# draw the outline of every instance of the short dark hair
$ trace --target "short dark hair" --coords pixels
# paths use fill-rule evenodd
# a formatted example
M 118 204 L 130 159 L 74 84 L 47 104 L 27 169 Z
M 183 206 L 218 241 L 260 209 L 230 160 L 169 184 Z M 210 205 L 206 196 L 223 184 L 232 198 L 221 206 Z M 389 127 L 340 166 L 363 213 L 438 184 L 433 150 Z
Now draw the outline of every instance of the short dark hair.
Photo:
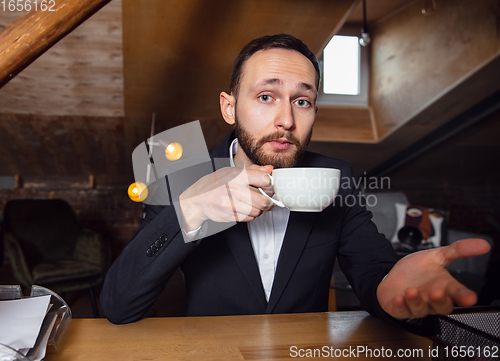
M 252 55 L 261 50 L 267 50 L 273 48 L 279 48 L 297 51 L 310 60 L 314 67 L 317 75 L 316 88 L 318 88 L 321 76 L 319 64 L 317 58 L 301 40 L 291 35 L 285 34 L 276 34 L 278 35 L 266 36 L 259 38 L 253 40 L 244 47 L 238 55 L 233 65 L 231 77 L 230 92 L 236 96 L 239 90 L 242 73 L 242 68 L 244 64 Z

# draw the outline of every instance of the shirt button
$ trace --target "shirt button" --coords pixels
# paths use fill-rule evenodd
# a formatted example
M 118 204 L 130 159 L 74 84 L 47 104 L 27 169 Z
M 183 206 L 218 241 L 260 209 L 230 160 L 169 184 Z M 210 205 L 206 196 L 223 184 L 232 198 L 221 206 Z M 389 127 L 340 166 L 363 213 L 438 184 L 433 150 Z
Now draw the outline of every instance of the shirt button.
M 264 254 L 263 258 L 267 260 L 269 257 L 269 255 L 268 254 Z

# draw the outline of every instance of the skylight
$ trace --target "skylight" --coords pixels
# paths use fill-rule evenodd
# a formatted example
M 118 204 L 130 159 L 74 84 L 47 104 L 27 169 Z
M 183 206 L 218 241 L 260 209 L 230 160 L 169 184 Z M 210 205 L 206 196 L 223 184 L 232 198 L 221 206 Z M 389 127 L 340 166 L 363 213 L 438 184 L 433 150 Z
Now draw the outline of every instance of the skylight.
M 358 95 L 360 92 L 360 49 L 358 37 L 354 36 L 335 35 L 324 49 L 323 56 L 324 71 L 323 76 L 323 90 L 325 94 Z
M 359 27 L 355 26 L 344 26 L 329 42 L 318 57 L 322 72 L 322 83 L 318 95 L 316 104 L 323 106 L 345 106 L 364 107 L 368 106 L 369 74 L 369 66 L 368 47 L 361 47 L 359 44 Z

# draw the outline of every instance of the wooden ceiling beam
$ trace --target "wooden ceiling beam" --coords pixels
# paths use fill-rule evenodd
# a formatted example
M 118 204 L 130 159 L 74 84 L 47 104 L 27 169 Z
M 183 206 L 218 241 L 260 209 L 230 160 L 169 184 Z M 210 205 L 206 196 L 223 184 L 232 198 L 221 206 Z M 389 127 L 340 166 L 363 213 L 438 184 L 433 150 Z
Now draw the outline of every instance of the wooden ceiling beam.
M 36 9 L 32 5 L 32 10 L 26 13 L 13 22 L 0 33 L 0 79 L 0 88 L 8 82 L 45 52 L 108 3 L 111 0 L 58 0 L 44 3 L 48 7 L 42 9 L 40 1 Z

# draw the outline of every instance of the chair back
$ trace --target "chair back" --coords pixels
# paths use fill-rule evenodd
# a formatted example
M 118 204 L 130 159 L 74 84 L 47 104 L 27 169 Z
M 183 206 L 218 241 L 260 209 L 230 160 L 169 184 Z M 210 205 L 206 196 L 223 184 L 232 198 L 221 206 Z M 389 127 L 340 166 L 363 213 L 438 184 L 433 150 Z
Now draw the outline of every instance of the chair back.
M 40 200 L 24 199 L 22 200 L 12 200 L 7 203 L 4 210 L 4 232 L 10 232 L 19 243 L 22 249 L 28 264 L 31 267 L 44 260 L 50 259 L 71 258 L 73 253 L 78 234 L 82 228 L 77 219 L 76 215 L 70 206 L 66 201 L 59 199 L 46 199 Z

